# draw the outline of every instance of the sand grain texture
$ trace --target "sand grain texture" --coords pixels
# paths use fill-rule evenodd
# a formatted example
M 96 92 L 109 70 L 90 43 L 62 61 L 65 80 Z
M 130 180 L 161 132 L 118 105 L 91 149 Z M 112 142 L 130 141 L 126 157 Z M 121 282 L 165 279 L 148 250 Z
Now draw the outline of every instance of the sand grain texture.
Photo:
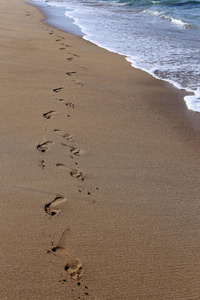
M 47 300 L 86 299 L 105 300 L 200 299 L 200 262 L 199 149 L 199 114 L 188 111 L 182 99 L 182 93 L 142 72 L 131 67 L 122 56 L 111 53 L 81 39 L 47 26 L 41 22 L 44 17 L 37 9 L 20 0 L 0 1 L 0 58 L 1 94 L 0 143 L 1 163 L 0 204 L 1 210 L 0 227 L 1 237 L 0 300 Z

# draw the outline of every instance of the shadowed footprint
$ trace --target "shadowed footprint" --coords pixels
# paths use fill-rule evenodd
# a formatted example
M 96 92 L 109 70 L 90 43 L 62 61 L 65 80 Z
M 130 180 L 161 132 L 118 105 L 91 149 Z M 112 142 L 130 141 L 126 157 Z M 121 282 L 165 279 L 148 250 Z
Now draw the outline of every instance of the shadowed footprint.
M 57 206 L 61 203 L 67 200 L 65 199 L 67 198 L 61 197 L 63 196 L 59 196 L 57 197 L 51 202 L 46 205 L 45 206 L 45 212 L 50 215 L 52 216 L 59 215 L 57 214 L 61 211 L 60 210 Z
M 59 87 L 61 88 L 57 88 L 53 89 L 53 92 L 57 93 L 61 91 L 63 88 L 64 87 Z
M 57 162 L 56 166 L 61 169 L 67 169 L 67 168 L 64 164 L 58 163 Z
M 40 152 L 46 152 L 48 150 L 48 146 L 53 144 L 53 142 L 51 141 L 47 141 L 41 144 L 39 144 L 38 143 L 37 148 Z
M 45 161 L 44 160 L 40 160 L 39 163 L 39 168 L 40 166 L 43 170 L 45 167 Z
M 77 170 L 76 171 L 75 169 L 71 171 L 70 174 L 71 176 L 81 180 L 84 180 L 84 175 L 81 171 Z
M 65 105 L 72 108 L 76 108 L 75 107 L 74 103 L 70 102 L 66 102 Z
M 61 145 L 69 148 L 71 153 L 76 156 L 80 156 L 80 149 L 76 148 L 77 147 L 72 147 L 64 143 L 61 143 Z
M 52 118 L 55 113 L 56 115 L 56 111 L 50 111 L 48 112 L 43 114 L 43 117 L 47 119 L 48 119 Z
M 71 61 L 75 58 L 71 57 L 68 57 L 67 60 L 69 61 Z
M 70 228 L 66 228 L 61 237 L 59 242 L 57 246 L 52 248 L 51 251 L 57 255 L 63 257 L 67 260 L 65 267 L 65 271 L 67 271 L 69 275 L 70 275 L 72 279 L 79 279 L 82 275 L 84 271 L 83 270 L 81 262 L 77 259 L 72 258 L 69 254 L 65 247 L 66 245 L 66 239 L 70 232 Z
M 57 99 L 57 98 L 54 100 L 58 100 L 60 102 L 64 102 L 64 99 Z
M 80 150 L 78 148 L 74 147 L 70 147 L 70 152 L 76 156 L 80 156 Z
M 70 72 L 66 72 L 66 75 L 71 76 L 74 74 L 78 73 L 74 71 Z
M 53 131 L 57 133 L 58 133 L 62 132 L 58 129 L 54 129 Z

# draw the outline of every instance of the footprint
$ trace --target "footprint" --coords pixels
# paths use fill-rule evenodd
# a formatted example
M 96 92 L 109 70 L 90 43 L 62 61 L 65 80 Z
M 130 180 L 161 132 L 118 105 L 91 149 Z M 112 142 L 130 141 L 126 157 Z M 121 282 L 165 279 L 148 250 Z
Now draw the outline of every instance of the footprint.
M 57 93 L 61 91 L 63 88 L 64 87 L 59 87 L 61 88 L 57 88 L 53 89 L 53 92 Z
M 79 82 L 75 80 L 73 80 L 74 83 L 81 86 L 84 86 L 85 84 L 81 82 Z
M 43 114 L 43 117 L 47 119 L 48 119 L 52 118 L 55 113 L 56 115 L 56 111 L 50 111 L 48 112 Z
M 84 180 L 84 176 L 82 172 L 78 170 L 72 170 L 70 173 L 71 176 L 81 180 Z
M 70 71 L 72 72 L 66 72 L 66 75 L 71 76 L 74 74 L 78 73 L 74 71 Z
M 66 102 L 65 105 L 71 107 L 71 108 L 75 108 L 75 107 L 74 103 L 70 102 Z
M 57 246 L 52 248 L 51 250 L 55 255 L 63 257 L 67 260 L 65 267 L 65 271 L 71 276 L 71 278 L 75 280 L 80 278 L 82 275 L 84 271 L 82 267 L 82 266 L 81 262 L 77 259 L 72 258 L 69 254 L 65 247 L 66 245 L 66 239 L 69 234 L 71 230 L 68 228 L 66 228 L 61 237 L 59 242 Z
M 48 146 L 54 143 L 51 141 L 47 141 L 41 144 L 39 144 L 38 143 L 37 148 L 39 151 L 44 153 L 45 152 L 48 150 Z
M 62 50 L 65 50 L 67 48 L 64 47 L 62 47 L 58 49 Z
M 62 131 L 58 129 L 54 129 L 53 131 L 58 134 L 61 135 L 62 135 L 62 136 L 66 141 L 70 142 L 74 140 L 74 137 L 71 135 L 67 133 L 63 133 Z
M 58 129 L 54 129 L 53 131 L 57 133 L 58 133 L 62 132 Z
M 64 143 L 61 143 L 62 146 L 68 147 L 68 145 Z
M 79 260 L 75 260 L 71 258 L 71 259 L 68 260 L 68 262 L 65 267 L 65 271 L 67 271 L 71 277 L 71 278 L 75 280 L 80 278 L 82 275 L 84 271 L 83 270 L 81 262 Z
M 40 160 L 39 163 L 39 168 L 40 166 L 43 170 L 45 167 L 45 161 L 44 160 Z
M 67 168 L 64 164 L 58 163 L 57 162 L 56 166 L 61 169 L 67 169 Z
M 68 135 L 67 133 L 63 135 L 63 138 L 67 140 L 69 142 L 70 142 L 74 140 L 74 137 L 69 134 Z
M 69 52 L 68 54 L 70 54 L 74 56 L 75 57 L 81 57 L 79 55 L 72 53 Z
M 58 215 L 58 214 L 60 211 L 60 209 L 56 206 L 65 201 L 66 201 L 66 198 L 62 197 L 63 196 L 59 196 L 57 197 L 51 202 L 46 205 L 45 206 L 45 212 L 50 215 L 53 216 Z
M 78 156 L 80 156 L 80 150 L 78 148 L 74 147 L 70 147 L 70 152 L 75 155 Z
M 65 146 L 70 148 L 70 152 L 76 156 L 80 156 L 80 149 L 76 148 L 77 147 L 70 146 L 64 143 L 61 143 L 62 146 Z
M 79 82 L 74 83 L 81 86 L 84 86 L 86 84 Z
M 75 58 L 72 57 L 67 58 L 68 61 L 71 61 Z

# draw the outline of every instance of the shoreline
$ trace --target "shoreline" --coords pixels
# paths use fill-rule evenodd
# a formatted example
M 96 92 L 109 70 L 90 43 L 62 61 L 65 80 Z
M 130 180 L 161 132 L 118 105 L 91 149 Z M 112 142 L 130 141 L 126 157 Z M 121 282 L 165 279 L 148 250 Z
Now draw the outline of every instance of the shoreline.
M 1 35 L 0 33 L 2 93 L 2 117 L 0 121 L 1 150 L 1 211 L 2 261 L 1 274 L 2 288 L 0 295 L 3 300 L 76 299 L 126 300 L 139 299 L 193 299 L 199 295 L 200 264 L 199 243 L 200 226 L 199 211 L 199 173 L 198 169 L 199 153 L 199 115 L 187 109 L 181 98 L 182 92 L 140 70 L 134 68 L 121 56 L 103 49 L 81 38 L 56 29 L 42 22 L 43 15 L 36 7 L 19 0 L 1 1 Z
M 183 99 L 188 109 L 196 112 L 200 112 L 199 103 L 198 105 L 199 94 L 198 90 L 192 90 L 182 87 L 179 83 L 174 81 L 170 79 L 165 79 L 160 77 L 146 69 L 138 66 L 131 61 L 131 57 L 116 51 L 91 40 L 92 39 L 88 39 L 88 35 L 81 30 L 83 30 L 80 26 L 76 24 L 74 19 L 69 17 L 65 13 L 67 8 L 63 7 L 59 6 L 58 7 L 54 6 L 52 10 L 50 10 L 51 6 L 50 5 L 47 7 L 48 3 L 34 2 L 30 3 L 30 4 L 37 7 L 43 12 L 46 17 L 45 21 L 47 24 L 65 32 L 76 35 L 81 37 L 87 41 L 103 49 L 119 55 L 123 56 L 126 61 L 131 64 L 132 67 L 145 72 L 155 78 L 159 80 L 163 81 L 177 89 L 183 92 Z
M 34 2 L 28 1 L 27 4 L 34 6 L 39 9 L 42 14 L 44 15 L 44 19 L 43 22 L 51 27 L 51 26 L 59 30 L 81 37 L 84 35 L 80 27 L 79 27 L 73 23 L 73 20 L 65 15 L 65 8 L 59 7 L 54 7 L 53 10 L 48 9 L 51 7 L 47 7 L 48 2 Z M 66 29 L 67 26 L 67 31 Z

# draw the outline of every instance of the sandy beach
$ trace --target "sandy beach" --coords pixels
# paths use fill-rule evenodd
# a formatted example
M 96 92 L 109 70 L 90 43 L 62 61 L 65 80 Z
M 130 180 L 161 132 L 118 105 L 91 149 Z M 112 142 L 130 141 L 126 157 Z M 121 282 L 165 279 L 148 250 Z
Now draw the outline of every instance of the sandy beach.
M 200 136 L 200 115 L 187 109 L 183 99 L 183 92 L 132 67 L 123 57 L 100 48 L 78 37 L 58 30 L 43 23 L 44 16 L 34 7 L 21 0 L 0 0 L 0 62 L 1 94 L 0 143 L 1 163 L 0 204 L 1 210 L 0 227 L 1 237 L 0 300 L 62 300 L 70 299 L 119 300 L 183 300 L 200 299 L 200 206 L 199 201 L 200 183 L 199 160 Z

